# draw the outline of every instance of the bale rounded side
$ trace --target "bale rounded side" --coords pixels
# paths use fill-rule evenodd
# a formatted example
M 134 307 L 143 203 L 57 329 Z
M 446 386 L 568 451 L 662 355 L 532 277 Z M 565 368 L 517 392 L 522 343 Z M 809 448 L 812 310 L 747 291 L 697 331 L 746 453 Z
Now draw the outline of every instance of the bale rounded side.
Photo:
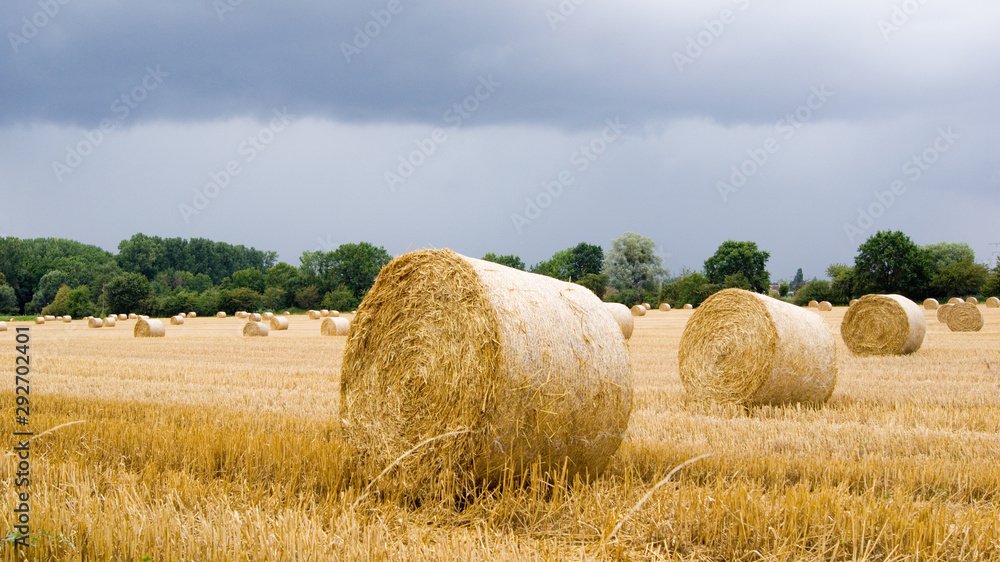
M 0 332 L 6 332 L 7 330 L 7 326 L 6 322 L 0 321 Z
M 996 297 L 990 297 L 985 303 L 987 308 L 1000 308 L 1000 298 Z
M 901 295 L 872 295 L 863 296 L 855 306 L 850 308 L 845 316 L 841 327 L 841 331 L 844 342 L 851 351 L 859 355 L 902 355 L 912 353 L 918 350 L 922 344 L 926 333 L 926 320 L 923 312 L 918 305 L 911 300 Z
M 937 310 L 936 314 L 936 318 L 938 322 L 943 324 L 947 324 L 947 320 L 948 316 L 953 308 L 955 307 L 955 303 L 948 303 L 940 306 Z
M 334 317 L 328 317 L 323 319 L 321 326 L 321 335 L 328 336 L 345 336 L 349 335 L 350 323 L 346 318 Z
M 821 301 L 818 307 L 819 311 L 832 311 L 833 309 L 833 304 L 828 301 Z
M 979 303 L 978 299 L 973 296 L 969 296 L 965 301 L 966 303 L 974 305 L 978 305 Z
M 289 326 L 288 318 L 281 316 L 272 316 L 270 319 L 270 329 L 274 330 L 279 331 L 287 330 Z
M 640 304 L 638 304 L 631 307 L 630 312 L 633 316 L 644 316 L 646 313 L 646 308 Z
M 149 337 L 165 337 L 165 329 L 163 323 L 158 319 L 138 318 L 134 328 L 134 337 L 148 338 Z
M 183 325 L 185 321 L 185 317 L 181 315 L 175 315 L 170 318 L 170 324 L 173 325 Z
M 627 341 L 631 336 L 634 329 L 634 322 L 632 313 L 628 307 L 620 303 L 604 303 L 619 326 L 624 337 Z
M 107 327 L 116 327 L 117 317 L 113 316 L 109 316 L 109 317 L 103 320 L 104 326 Z
M 688 303 L 684 305 L 683 304 L 683 309 L 688 310 L 690 310 L 694 308 L 692 304 Z
M 225 318 L 227 317 L 227 313 L 223 311 L 219 311 L 216 315 L 217 318 Z
M 100 328 L 104 326 L 104 321 L 99 318 L 90 318 L 88 321 L 88 327 L 93 328 Z
M 670 311 L 672 306 L 668 303 L 661 303 L 659 306 L 659 310 L 662 311 Z
M 188 312 L 186 316 L 188 318 L 195 318 L 197 317 L 197 313 L 192 311 L 193 312 Z
M 259 321 L 250 321 L 245 324 L 242 331 L 243 337 L 266 337 L 269 333 L 269 329 L 267 325 Z
M 307 314 L 309 319 L 317 320 L 322 318 L 322 315 L 320 311 L 316 310 L 309 310 Z

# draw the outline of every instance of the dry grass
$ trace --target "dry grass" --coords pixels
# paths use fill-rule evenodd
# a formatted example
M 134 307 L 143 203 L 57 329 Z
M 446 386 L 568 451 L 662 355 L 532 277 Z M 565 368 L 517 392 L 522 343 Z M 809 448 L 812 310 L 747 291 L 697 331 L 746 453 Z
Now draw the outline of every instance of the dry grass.
M 766 407 L 751 409 L 687 404 L 676 361 L 681 332 L 691 312 L 652 313 L 637 319 L 630 343 L 636 386 L 635 403 L 627 437 L 604 477 L 591 483 L 528 481 L 523 488 L 483 493 L 468 505 L 407 507 L 370 496 L 351 484 L 339 431 L 339 367 L 346 340 L 322 337 L 305 316 L 291 316 L 291 329 L 263 338 L 240 338 L 240 319 L 195 319 L 161 339 L 133 339 L 128 330 L 88 330 L 85 323 L 32 325 L 34 373 L 32 427 L 36 432 L 78 420 L 33 441 L 32 520 L 38 544 L 26 553 L 33 560 L 263 560 L 562 560 L 604 559 L 741 560 L 977 560 L 1000 558 L 1000 416 L 1000 310 L 988 309 L 982 332 L 952 333 L 942 324 L 930 321 L 925 344 L 909 356 L 861 357 L 849 353 L 840 338 L 838 387 L 824 407 Z M 0 387 L 0 433 L 13 432 L 13 383 Z M 678 464 L 710 451 L 714 455 L 679 471 L 643 503 L 644 496 Z M 0 336 L 0 365 L 14 364 L 13 328 Z M 8 444 L 0 471 L 0 490 L 11 490 L 13 461 Z M 821 316 L 838 332 L 845 307 Z M 1 532 L 11 528 L 10 496 L 5 495 Z M 0 559 L 16 560 L 9 542 L 3 542 Z

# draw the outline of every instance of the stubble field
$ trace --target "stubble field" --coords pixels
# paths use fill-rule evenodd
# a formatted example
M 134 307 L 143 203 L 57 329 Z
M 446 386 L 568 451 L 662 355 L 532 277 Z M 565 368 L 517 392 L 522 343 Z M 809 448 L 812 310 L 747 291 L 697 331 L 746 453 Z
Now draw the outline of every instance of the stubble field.
M 290 329 L 264 338 L 242 338 L 240 319 L 197 318 L 167 329 L 166 339 L 133 339 L 133 321 L 121 321 L 116 328 L 87 329 L 85 321 L 32 326 L 31 429 L 36 433 L 69 423 L 31 441 L 31 525 L 35 547 L 13 549 L 15 456 L 14 329 L 27 323 L 12 323 L 0 337 L 0 370 L 9 375 L 0 389 L 0 431 L 6 436 L 0 475 L 3 504 L 0 551 L 4 560 L 347 560 L 372 559 L 496 560 L 513 559 L 842 560 L 1000 560 L 1000 310 L 983 309 L 987 327 L 975 334 L 951 333 L 928 312 L 928 335 L 920 352 L 910 357 L 858 358 L 849 353 L 838 334 L 845 307 L 820 313 L 838 335 L 839 373 L 836 391 L 823 408 L 773 407 L 749 409 L 688 403 L 679 377 L 676 352 L 689 311 L 654 311 L 638 319 L 630 345 L 636 392 L 628 436 L 604 476 L 591 482 L 534 479 L 524 488 L 484 491 L 471 505 L 407 507 L 366 493 L 349 479 L 347 453 L 339 439 L 339 376 L 346 338 L 319 336 L 319 322 L 293 315 Z M 677 465 L 707 452 L 713 455 L 683 468 L 630 514 L 630 510 Z

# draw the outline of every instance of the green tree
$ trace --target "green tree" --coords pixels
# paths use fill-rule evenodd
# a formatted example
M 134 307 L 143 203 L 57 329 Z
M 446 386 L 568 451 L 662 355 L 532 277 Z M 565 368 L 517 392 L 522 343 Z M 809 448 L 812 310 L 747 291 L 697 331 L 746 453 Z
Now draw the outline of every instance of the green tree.
M 295 304 L 300 308 L 305 309 L 314 309 L 320 304 L 322 299 L 317 286 L 315 285 L 307 285 L 296 292 L 294 299 Z
M 668 273 L 662 267 L 662 258 L 655 254 L 656 245 L 653 240 L 635 233 L 627 232 L 622 236 L 612 241 L 612 248 L 607 254 L 603 271 L 609 278 L 609 284 L 620 291 L 628 289 L 651 291 L 654 287 L 657 281 Z
M 921 300 L 928 295 L 931 268 L 929 252 L 913 243 L 908 236 L 899 231 L 879 231 L 860 245 L 855 261 L 855 290 L 857 294 L 882 293 L 897 293 L 915 300 Z
M 240 310 L 250 312 L 254 312 L 260 309 L 262 304 L 262 295 L 250 288 L 246 287 L 239 287 L 221 292 L 220 303 L 223 310 L 231 314 Z
M 608 281 L 608 276 L 602 273 L 587 273 L 576 281 L 579 285 L 586 287 L 595 293 L 596 296 L 603 299 L 607 289 Z
M 759 293 L 766 293 L 769 288 L 769 274 L 765 268 L 770 255 L 767 251 L 759 250 L 755 242 L 727 240 L 717 249 L 716 253 L 705 262 L 704 266 L 706 275 L 710 283 L 725 285 L 725 277 L 741 272 L 749 282 L 750 289 Z
M 293 295 L 300 287 L 300 278 L 299 271 L 294 267 L 284 262 L 280 262 L 275 265 L 266 271 L 264 280 L 265 288 L 280 288 L 288 295 Z
M 63 316 L 67 314 L 67 301 L 71 288 L 67 285 L 61 285 L 57 291 L 51 303 L 41 309 L 41 313 L 44 315 L 50 315 Z
M 1000 297 L 1000 258 L 993 270 L 989 273 L 980 290 L 983 296 L 988 297 L 997 296 L 995 297 Z
M 342 284 L 346 286 L 359 301 L 364 297 L 372 286 L 382 267 L 388 264 L 392 258 L 384 248 L 375 246 L 366 242 L 362 242 L 354 244 L 344 244 L 338 247 L 332 254 L 332 269 L 338 281 L 335 288 Z
M 490 252 L 483 256 L 482 260 L 496 263 L 524 271 L 526 266 L 519 256 L 511 254 L 507 255 L 498 255 L 492 252 Z
M 572 249 L 567 249 L 556 252 L 549 260 L 533 265 L 530 272 L 543 275 L 566 281 L 571 280 L 573 273 L 573 256 Z
M 831 279 L 829 286 L 829 298 L 820 300 L 828 300 L 837 305 L 846 305 L 856 294 L 854 290 L 855 282 L 855 277 L 854 268 L 845 264 L 833 264 L 828 267 L 827 274 Z
M 725 276 L 721 285 L 722 289 L 729 288 L 737 288 L 747 290 L 753 290 L 753 287 L 750 281 L 743 272 L 739 271 Z
M 790 287 L 788 281 L 782 281 L 779 286 L 779 296 L 782 298 L 786 298 L 790 291 Z
M 680 307 L 686 304 L 699 305 L 716 290 L 714 285 L 710 284 L 706 276 L 700 272 L 693 272 L 685 269 L 679 277 L 664 285 L 660 295 L 660 302 L 667 302 L 675 307 Z
M 77 281 L 69 279 L 67 274 L 60 270 L 52 270 L 41 277 L 35 290 L 32 300 L 36 309 L 41 309 L 54 301 L 57 291 L 64 285 L 68 285 Z
M 581 242 L 572 249 L 572 275 L 573 279 L 581 279 L 589 274 L 601 274 L 603 270 L 604 260 L 604 253 L 601 246 Z
M 804 306 L 813 300 L 820 301 L 830 301 L 832 297 L 829 281 L 813 279 L 802 286 L 795 294 L 792 303 L 800 306 Z
M 986 282 L 990 272 L 986 266 L 974 263 L 970 260 L 963 260 L 949 263 L 941 268 L 931 279 L 930 286 L 937 294 L 948 298 L 957 296 L 961 297 L 980 294 L 980 290 Z
M 104 286 L 104 293 L 111 312 L 122 313 L 134 312 L 140 309 L 142 303 L 151 293 L 150 283 L 145 277 L 137 273 L 127 272 L 115 277 Z
M 147 236 L 141 233 L 136 233 L 128 240 L 121 241 L 118 246 L 118 264 L 125 271 L 138 273 L 149 279 L 154 278 L 157 274 L 166 268 L 165 251 L 165 245 L 161 238 Z
M 793 280 L 789 283 L 789 287 L 792 292 L 798 291 L 800 287 L 804 285 L 805 283 L 802 269 L 798 268 Z
M 251 289 L 261 294 L 265 288 L 265 282 L 264 275 L 261 270 L 254 268 L 248 268 L 237 271 L 232 274 L 232 286 L 235 288 L 243 287 Z
M 350 311 L 355 310 L 360 302 L 344 284 L 333 291 L 326 293 L 320 305 L 324 309 L 340 311 Z
M 286 308 L 288 304 L 288 297 L 286 291 L 282 288 L 278 286 L 272 286 L 266 288 L 263 294 L 263 303 L 266 308 L 275 311 Z
M 6 315 L 13 314 L 17 314 L 19 311 L 19 303 L 14 288 L 6 284 L 0 285 L 0 314 Z
M 975 262 L 975 254 L 973 249 L 966 243 L 957 243 L 942 242 L 931 244 L 924 247 L 929 253 L 930 262 L 932 275 L 953 263 L 965 261 L 970 262 Z

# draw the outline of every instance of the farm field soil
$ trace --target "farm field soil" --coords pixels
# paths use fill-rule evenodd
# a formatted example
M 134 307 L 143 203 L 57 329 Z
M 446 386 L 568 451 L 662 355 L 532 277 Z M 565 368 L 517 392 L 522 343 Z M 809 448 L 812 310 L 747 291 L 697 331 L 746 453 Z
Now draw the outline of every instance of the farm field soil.
M 0 431 L 6 436 L 0 468 L 2 560 L 344 560 L 373 559 L 502 560 L 622 559 L 711 560 L 1000 560 L 1000 310 L 983 308 L 987 326 L 979 333 L 952 333 L 927 311 L 928 334 L 919 353 L 903 357 L 855 357 L 838 335 L 846 307 L 818 313 L 837 333 L 839 376 L 833 397 L 822 407 L 768 407 L 749 409 L 688 402 L 678 374 L 677 345 L 691 310 L 651 311 L 637 319 L 630 343 L 636 390 L 628 436 L 604 475 L 590 482 L 535 478 L 522 487 L 485 491 L 469 503 L 410 506 L 372 494 L 350 479 L 349 453 L 339 440 L 339 376 L 346 338 L 320 336 L 320 321 L 292 315 L 288 331 L 272 331 L 267 338 L 242 338 L 240 318 L 196 318 L 166 329 L 166 338 L 133 339 L 131 319 L 111 328 L 89 329 L 85 323 L 10 323 L 0 338 L 0 370 L 9 375 L 0 389 Z M 11 542 L 14 527 L 15 425 L 14 338 L 17 326 L 31 326 L 31 431 L 55 430 L 31 441 L 31 525 L 35 546 L 15 550 Z M 685 467 L 631 511 L 675 466 L 707 452 L 713 455 Z

